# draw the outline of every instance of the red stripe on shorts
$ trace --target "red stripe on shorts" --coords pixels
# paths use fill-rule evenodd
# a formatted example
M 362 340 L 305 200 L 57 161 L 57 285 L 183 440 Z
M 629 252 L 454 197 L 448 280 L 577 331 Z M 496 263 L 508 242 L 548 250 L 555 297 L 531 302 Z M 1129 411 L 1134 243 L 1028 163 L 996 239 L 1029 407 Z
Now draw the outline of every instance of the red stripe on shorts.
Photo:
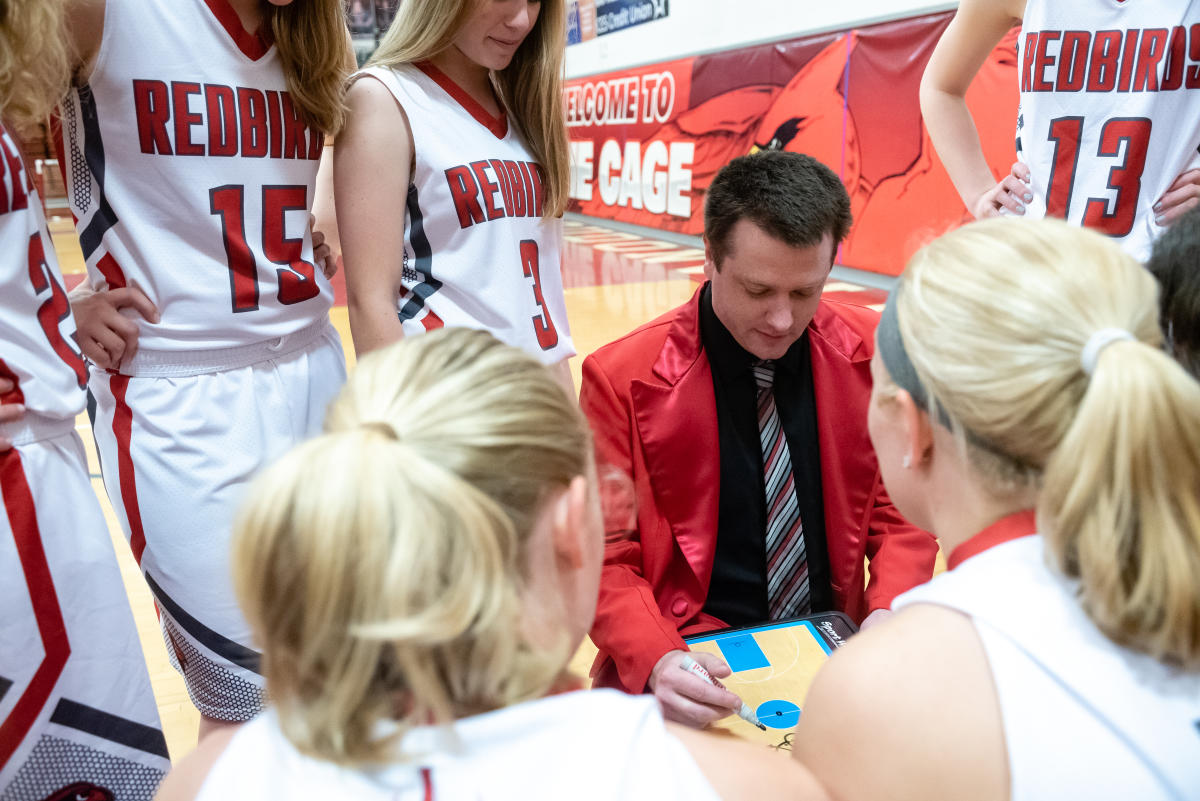
M 14 448 L 0 455 L 0 489 L 44 649 L 44 656 L 28 685 L 8 716 L 0 725 L 0 768 L 4 767 L 36 721 L 51 695 L 70 655 L 70 645 L 37 521 L 33 498 L 18 451 Z
M 427 308 L 427 313 L 421 320 L 421 322 L 427 332 L 443 327 L 445 322 L 431 309 Z
M 145 537 L 137 498 L 136 481 L 131 449 L 132 412 L 126 401 L 126 396 L 130 377 L 123 375 L 110 375 L 110 388 L 114 396 L 115 406 L 112 428 L 116 438 L 118 470 L 121 498 L 130 530 L 130 546 L 135 560 L 140 565 L 145 546 Z
M 431 775 L 431 771 L 427 766 L 421 769 L 422 780 L 424 787 L 424 801 L 433 801 L 434 797 Z

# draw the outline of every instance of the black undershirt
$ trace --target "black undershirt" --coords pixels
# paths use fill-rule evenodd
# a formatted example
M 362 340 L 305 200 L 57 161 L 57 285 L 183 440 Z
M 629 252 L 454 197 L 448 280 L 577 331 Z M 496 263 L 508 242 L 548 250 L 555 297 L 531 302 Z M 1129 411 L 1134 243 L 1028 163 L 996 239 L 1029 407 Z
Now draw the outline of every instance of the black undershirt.
M 700 298 L 700 328 L 702 344 L 712 369 L 719 433 L 720 475 L 718 528 L 714 565 L 704 611 L 733 626 L 753 625 L 768 620 L 766 550 L 766 507 L 761 448 L 757 415 L 757 388 L 752 369 L 757 359 L 739 345 L 713 312 L 710 286 L 705 287 Z M 777 409 L 790 452 L 809 568 L 813 613 L 833 609 L 825 531 L 819 447 L 809 339 L 807 330 L 776 363 L 774 391 Z

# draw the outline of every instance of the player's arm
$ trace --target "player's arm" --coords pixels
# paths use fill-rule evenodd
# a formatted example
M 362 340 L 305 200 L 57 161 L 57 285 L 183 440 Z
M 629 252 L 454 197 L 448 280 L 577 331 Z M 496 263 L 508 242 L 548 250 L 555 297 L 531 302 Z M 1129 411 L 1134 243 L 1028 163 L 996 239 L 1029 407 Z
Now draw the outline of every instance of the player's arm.
M 69 0 L 66 7 L 66 23 L 72 51 L 72 62 L 75 85 L 81 86 L 87 83 L 102 41 L 105 12 L 105 0 Z
M 195 749 L 173 767 L 161 783 L 155 795 L 155 801 L 191 801 L 197 797 L 201 788 L 216 762 L 228 747 L 230 741 L 240 730 L 240 726 L 227 726 L 216 730 L 202 738 Z
M 728 801 L 761 801 L 772 798 L 789 799 L 793 801 L 823 801 L 830 798 L 808 769 L 764 747 L 732 738 L 703 733 L 674 724 L 668 724 L 668 730 L 690 753 L 702 773 L 721 799 Z
M 314 200 L 312 210 L 311 228 L 313 233 L 314 256 L 328 278 L 333 278 L 341 262 L 342 254 L 335 209 L 333 177 L 333 162 L 334 142 L 332 138 L 327 139 L 319 162 Z M 345 41 L 345 68 L 348 74 L 353 72 L 357 65 L 349 32 L 347 29 Z M 324 247 L 324 260 L 316 251 L 318 247 Z
M 334 205 L 345 272 L 349 318 L 355 348 L 358 356 L 401 339 L 404 333 L 397 312 L 397 301 L 401 288 L 405 205 L 414 150 L 409 124 L 400 106 L 382 83 L 366 76 L 356 81 L 347 92 L 348 122 L 338 136 L 333 158 Z
M 1031 199 L 1027 186 L 1028 172 L 1024 165 L 1014 164 L 1012 173 L 998 183 L 993 176 L 984 156 L 977 129 L 966 103 L 966 93 L 973 79 L 993 49 L 1013 26 L 1022 20 L 1025 0 L 962 0 L 955 15 L 936 46 L 924 73 L 920 88 L 920 102 L 925 124 L 937 152 L 967 209 L 978 218 L 999 214 L 1000 205 L 1017 214 L 1024 214 L 1024 203 Z
M 978 801 L 1001 801 L 1009 798 L 1010 780 L 1000 712 L 986 655 L 970 620 L 957 612 L 930 605 L 915 605 L 869 631 L 857 634 L 820 669 L 806 696 L 804 710 L 793 740 L 793 756 L 808 768 L 832 797 L 845 801 L 866 801 L 883 798 L 895 801 L 937 801 L 969 798 Z

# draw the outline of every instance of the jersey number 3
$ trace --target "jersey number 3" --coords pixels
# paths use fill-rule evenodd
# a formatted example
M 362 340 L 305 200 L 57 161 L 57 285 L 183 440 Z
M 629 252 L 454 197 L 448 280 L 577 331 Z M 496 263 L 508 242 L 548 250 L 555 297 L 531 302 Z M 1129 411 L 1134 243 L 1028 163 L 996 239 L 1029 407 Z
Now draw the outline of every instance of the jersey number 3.
M 1132 230 L 1136 216 L 1152 123 L 1147 117 L 1109 119 L 1101 129 L 1096 157 L 1117 158 L 1124 148 L 1124 160 L 1109 170 L 1108 187 L 1116 192 L 1110 213 L 1108 198 L 1087 198 L 1082 224 L 1116 237 L 1126 236 Z M 1047 139 L 1055 145 L 1047 198 L 1047 216 L 1066 218 L 1070 211 L 1084 125 L 1084 117 L 1059 117 L 1051 121 Z
M 302 302 L 317 296 L 321 291 L 315 279 L 315 266 L 303 259 L 303 239 L 285 237 L 285 217 L 287 211 L 300 210 L 307 212 L 307 187 L 302 185 L 263 186 L 261 239 L 263 253 L 268 260 L 289 269 L 277 268 L 278 284 L 277 298 L 281 304 L 288 305 Z M 256 311 L 259 307 L 258 265 L 246 239 L 244 185 L 227 185 L 210 190 L 210 213 L 221 217 L 224 242 L 230 274 L 233 313 Z
M 527 239 L 520 242 L 520 253 L 524 277 L 532 278 L 534 298 L 541 315 L 532 318 L 538 344 L 544 350 L 550 350 L 558 344 L 559 338 L 549 312 L 545 305 L 540 278 L 540 257 L 538 243 L 534 240 Z

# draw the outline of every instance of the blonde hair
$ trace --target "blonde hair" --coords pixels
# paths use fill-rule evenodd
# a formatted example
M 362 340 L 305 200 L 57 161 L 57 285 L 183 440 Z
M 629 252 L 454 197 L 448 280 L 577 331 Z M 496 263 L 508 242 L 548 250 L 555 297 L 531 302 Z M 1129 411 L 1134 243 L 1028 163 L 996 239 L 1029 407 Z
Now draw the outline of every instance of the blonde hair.
M 344 123 L 347 111 L 344 98 L 346 79 L 354 67 L 348 29 L 346 25 L 342 0 L 298 0 L 285 6 L 270 6 L 270 23 L 274 41 L 282 63 L 290 96 L 306 122 L 331 135 L 336 134 Z
M 62 0 L 0 0 L 0 118 L 20 129 L 42 122 L 67 93 L 70 87 L 71 65 L 64 21 L 64 5 Z
M 516 52 L 507 68 L 491 74 L 500 99 L 519 127 L 536 162 L 542 168 L 544 192 L 543 219 L 560 217 L 566 209 L 568 194 L 569 154 L 562 95 L 562 80 L 566 31 L 564 0 L 541 0 L 539 15 L 535 25 Z M 480 7 L 482 0 L 404 0 L 397 15 L 370 61 L 369 66 L 390 67 L 427 60 L 451 46 L 454 38 L 470 16 Z
M 970 224 L 935 241 L 914 256 L 902 278 L 897 302 L 900 331 L 932 409 L 944 407 L 974 469 L 998 495 L 1039 487 L 1038 518 L 1050 555 L 1063 574 L 1080 579 L 1080 601 L 1088 614 L 1110 639 L 1171 664 L 1200 668 L 1200 386 L 1161 349 L 1155 280 L 1105 236 L 1053 220 L 1019 221 L 999 219 Z M 1115 342 L 1102 350 L 1092 376 L 1084 372 L 1080 357 L 1091 335 L 1101 328 L 1126 329 L 1136 340 Z
M 540 363 L 483 332 L 454 328 L 412 338 L 366 356 L 330 409 L 324 434 L 298 447 L 256 479 L 235 527 L 233 558 L 237 596 L 262 648 L 267 687 L 286 735 L 301 751 L 340 764 L 370 764 L 398 758 L 394 745 L 408 728 L 500 708 L 544 695 L 569 659 L 569 642 L 560 649 L 532 648 L 521 634 L 521 595 L 526 573 L 525 543 L 547 496 L 585 473 L 590 459 L 590 432 L 578 407 Z M 399 722 L 391 737 L 379 737 L 381 721 Z

